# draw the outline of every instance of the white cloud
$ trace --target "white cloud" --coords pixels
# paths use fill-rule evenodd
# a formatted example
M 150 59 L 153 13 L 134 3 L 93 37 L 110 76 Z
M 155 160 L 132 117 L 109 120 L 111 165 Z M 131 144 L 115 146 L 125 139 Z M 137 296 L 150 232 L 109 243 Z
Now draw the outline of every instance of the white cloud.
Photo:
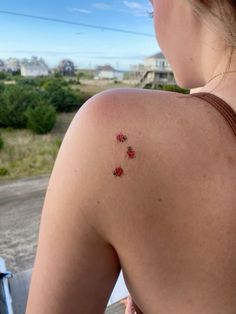
M 68 8 L 68 11 L 72 12 L 76 12 L 86 14 L 90 14 L 93 12 L 91 11 L 86 9 L 80 8 Z
M 113 7 L 112 6 L 102 2 L 99 2 L 92 4 L 92 8 L 93 7 L 97 9 L 104 10 L 109 10 Z
M 147 6 L 134 1 L 128 1 L 124 0 L 123 3 L 126 7 L 128 7 L 133 15 L 138 16 L 148 16 L 150 11 L 151 11 L 151 7 L 152 6 L 148 5 Z

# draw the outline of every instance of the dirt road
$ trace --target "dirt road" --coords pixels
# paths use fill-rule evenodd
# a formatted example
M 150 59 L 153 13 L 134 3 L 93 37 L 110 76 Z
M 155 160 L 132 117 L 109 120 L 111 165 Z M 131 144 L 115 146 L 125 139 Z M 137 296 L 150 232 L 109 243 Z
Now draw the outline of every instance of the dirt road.
M 49 176 L 38 177 L 0 184 L 0 256 L 4 258 L 6 262 L 8 270 L 14 273 L 17 273 L 32 268 L 36 252 L 40 218 L 44 200 L 49 178 Z M 109 304 L 113 303 L 128 295 L 128 293 L 122 275 L 120 275 L 115 288 L 109 300 Z M 124 306 L 118 303 L 111 308 L 107 310 L 107 313 L 124 313 Z
M 0 183 L 0 256 L 5 259 L 8 269 L 13 272 L 18 272 L 32 268 L 36 250 L 40 218 L 49 177 L 48 176 L 35 177 L 37 178 L 24 179 L 12 182 Z

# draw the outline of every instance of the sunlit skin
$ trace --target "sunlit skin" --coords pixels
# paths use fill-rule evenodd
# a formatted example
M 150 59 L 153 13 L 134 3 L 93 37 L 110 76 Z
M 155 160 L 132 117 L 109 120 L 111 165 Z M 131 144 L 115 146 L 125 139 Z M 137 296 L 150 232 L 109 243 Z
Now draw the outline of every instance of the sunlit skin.
M 179 1 L 171 0 L 149 0 L 152 6 L 153 6 L 153 10 L 152 15 L 154 18 L 156 33 L 158 36 L 158 22 L 162 15 L 164 21 L 164 14 L 162 14 L 161 9 L 166 7 L 170 10 L 173 5 L 181 6 Z M 211 88 L 215 87 L 218 80 L 209 84 L 205 85 L 206 81 L 202 77 L 198 82 L 194 82 L 190 84 L 190 86 L 186 85 L 183 87 L 191 88 L 191 93 L 196 93 L 201 91 L 206 92 L 211 91 Z M 236 104 L 233 100 L 234 94 L 232 94 L 233 89 L 232 87 L 234 80 L 235 73 L 226 78 L 226 82 L 224 88 L 218 91 L 218 94 L 221 98 L 225 93 L 221 94 L 227 88 L 229 91 L 227 100 L 231 103 L 231 105 L 236 112 Z M 223 52 L 223 58 L 219 57 L 219 60 L 223 60 L 216 63 L 218 65 L 211 70 L 211 62 L 203 66 L 205 71 L 210 70 L 208 71 L 212 74 L 208 74 L 208 77 L 213 77 L 217 73 L 221 73 L 222 66 L 224 67 L 227 62 L 227 54 Z M 132 298 L 129 297 L 127 300 L 126 314 L 132 314 L 136 313 L 134 309 Z M 169 48 L 163 49 L 166 52 L 170 52 L 174 57 L 174 52 L 176 48 L 174 48 L 174 40 L 171 41 L 172 48 L 170 50 Z M 232 69 L 236 69 L 236 58 L 233 54 L 232 63 Z M 207 30 L 204 35 L 209 38 L 208 42 L 211 42 L 213 39 L 210 40 L 210 37 L 215 35 L 214 33 L 208 34 Z M 188 42 L 189 44 L 196 45 L 196 42 L 191 42 L 193 43 Z M 176 18 L 180 18 L 178 14 L 176 14 Z M 219 34 L 215 34 L 218 36 L 218 43 L 219 39 Z M 214 58 L 216 61 L 216 55 L 212 58 Z M 191 76 L 194 77 L 191 70 Z M 184 11 L 182 11 L 182 15 L 184 15 Z M 182 33 L 185 33 L 184 28 Z M 179 36 L 176 36 L 177 41 Z M 160 44 L 160 37 L 159 39 L 159 46 Z M 189 81 L 190 82 L 192 78 L 190 78 Z M 204 61 L 209 59 L 206 58 Z M 194 62 L 193 58 L 191 61 Z M 220 50 L 222 54 L 222 49 Z M 216 92 L 217 95 L 217 89 Z
M 214 108 L 197 98 L 177 93 L 138 89 L 124 88 L 102 92 L 88 100 L 77 113 L 65 136 L 51 175 L 42 212 L 38 245 L 29 295 L 26 314 L 87 314 L 103 314 L 121 269 L 131 296 L 127 301 L 126 314 L 142 313 L 147 314 L 209 314 L 236 313 L 236 276 L 235 271 L 236 249 L 235 173 L 236 157 L 235 138 L 225 121 Z M 220 85 L 220 77 L 207 83 L 216 74 L 224 71 L 228 62 L 229 50 L 225 50 L 224 38 L 219 31 L 215 32 L 208 24 L 195 15 L 187 0 L 153 0 L 155 32 L 159 45 L 173 68 L 176 80 L 180 87 L 201 91 L 212 92 L 223 99 L 236 111 L 236 73 L 228 74 Z M 236 57 L 234 53 L 230 69 L 236 69 Z

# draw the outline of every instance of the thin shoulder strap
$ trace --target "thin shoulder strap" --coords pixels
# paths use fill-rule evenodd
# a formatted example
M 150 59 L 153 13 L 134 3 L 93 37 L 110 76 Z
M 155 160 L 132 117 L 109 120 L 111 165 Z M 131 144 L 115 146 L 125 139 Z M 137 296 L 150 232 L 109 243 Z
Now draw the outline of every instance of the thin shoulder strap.
M 200 98 L 206 101 L 218 110 L 222 115 L 228 123 L 232 129 L 236 137 L 236 113 L 231 106 L 222 99 L 219 97 L 213 94 L 205 92 L 197 92 L 199 93 L 194 93 L 189 95 Z

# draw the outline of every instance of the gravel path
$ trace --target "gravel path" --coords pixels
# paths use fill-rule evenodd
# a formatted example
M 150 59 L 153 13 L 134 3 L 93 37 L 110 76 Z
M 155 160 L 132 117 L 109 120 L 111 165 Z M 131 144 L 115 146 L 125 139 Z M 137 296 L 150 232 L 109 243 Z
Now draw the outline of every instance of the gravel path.
M 24 179 L 12 182 L 0 183 L 0 256 L 4 258 L 9 271 L 16 273 L 31 269 L 33 266 L 37 245 L 39 226 L 42 208 L 49 179 L 48 175 L 39 177 Z M 122 275 L 120 275 L 115 288 L 110 298 L 110 303 L 113 303 L 128 295 Z M 106 313 L 124 313 L 124 305 L 118 303 L 108 309 Z
M 42 177 L 29 178 L 11 182 L 0 183 L 0 256 L 5 259 L 8 270 L 12 271 L 13 273 L 23 271 L 32 268 L 36 250 L 40 218 L 49 177 L 50 176 L 40 176 Z

